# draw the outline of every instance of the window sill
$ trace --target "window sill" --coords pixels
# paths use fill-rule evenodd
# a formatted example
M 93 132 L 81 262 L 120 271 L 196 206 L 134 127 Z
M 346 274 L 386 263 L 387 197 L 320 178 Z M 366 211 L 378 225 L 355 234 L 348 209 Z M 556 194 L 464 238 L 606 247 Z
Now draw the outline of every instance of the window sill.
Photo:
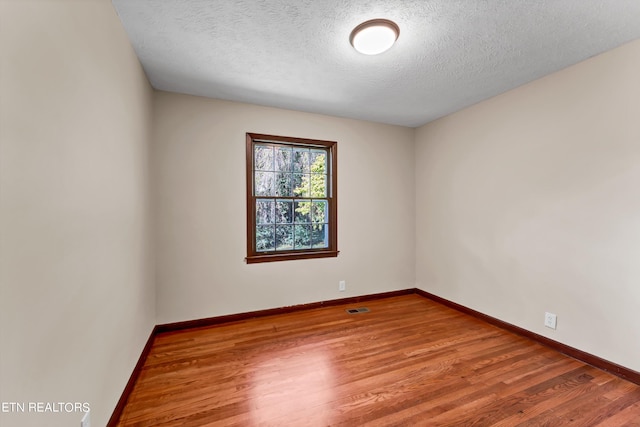
M 320 258 L 337 257 L 340 251 L 326 250 L 322 250 L 320 251 L 310 251 L 290 253 L 263 254 L 248 256 L 245 258 L 246 264 L 292 260 L 309 259 Z

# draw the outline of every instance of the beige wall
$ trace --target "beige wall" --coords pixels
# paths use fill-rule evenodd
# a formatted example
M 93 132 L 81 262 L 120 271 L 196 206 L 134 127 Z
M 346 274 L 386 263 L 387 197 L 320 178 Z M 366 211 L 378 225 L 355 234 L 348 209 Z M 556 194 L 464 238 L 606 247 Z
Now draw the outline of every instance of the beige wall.
M 155 321 L 155 302 L 149 246 L 150 228 L 148 176 L 148 146 L 153 94 L 109 0 L 60 0 L 54 1 L 0 0 L 0 402 L 88 402 L 92 408 L 92 426 L 105 425 L 131 373 Z M 0 414 L 0 426 L 78 426 L 83 414 Z
M 559 341 L 640 371 L 640 285 L 640 60 L 640 41 L 636 41 L 417 129 L 416 142 L 416 266 L 417 284 L 420 288 Z M 545 310 L 558 314 L 557 331 L 542 327 Z
M 153 173 L 156 225 L 158 322 L 163 323 L 277 307 L 408 288 L 414 286 L 414 212 L 413 129 L 167 93 L 157 92 L 155 98 Z M 338 222 L 340 255 L 336 258 L 279 262 L 247 265 L 244 261 L 246 253 L 245 132 L 252 132 L 338 141 Z M 338 280 L 346 280 L 347 292 L 338 292 Z

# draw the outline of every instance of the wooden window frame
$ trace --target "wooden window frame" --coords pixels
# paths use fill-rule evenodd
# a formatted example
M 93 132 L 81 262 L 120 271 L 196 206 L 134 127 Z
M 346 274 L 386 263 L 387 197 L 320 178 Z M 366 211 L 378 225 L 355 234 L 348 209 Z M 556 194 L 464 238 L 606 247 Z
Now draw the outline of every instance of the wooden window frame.
M 255 263 L 318 258 L 337 257 L 339 252 L 337 248 L 337 144 L 338 142 L 253 133 L 246 133 L 246 186 L 247 220 L 247 255 L 245 259 L 248 264 Z M 254 148 L 256 143 L 270 143 L 294 146 L 316 147 L 325 148 L 329 152 L 327 177 L 328 181 L 327 185 L 328 215 L 328 248 L 318 248 L 261 252 L 256 250 L 256 199 L 259 197 L 254 195 Z

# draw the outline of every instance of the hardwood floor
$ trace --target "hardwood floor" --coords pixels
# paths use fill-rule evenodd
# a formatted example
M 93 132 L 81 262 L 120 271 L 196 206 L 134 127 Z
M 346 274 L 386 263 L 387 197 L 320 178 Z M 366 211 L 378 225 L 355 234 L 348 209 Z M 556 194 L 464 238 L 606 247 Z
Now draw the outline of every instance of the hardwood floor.
M 120 419 L 119 426 L 474 426 L 640 426 L 640 387 L 542 346 L 417 295 L 406 295 L 347 306 L 335 306 L 235 322 L 209 327 L 158 335 Z M 347 314 L 345 309 L 367 306 L 369 313 Z

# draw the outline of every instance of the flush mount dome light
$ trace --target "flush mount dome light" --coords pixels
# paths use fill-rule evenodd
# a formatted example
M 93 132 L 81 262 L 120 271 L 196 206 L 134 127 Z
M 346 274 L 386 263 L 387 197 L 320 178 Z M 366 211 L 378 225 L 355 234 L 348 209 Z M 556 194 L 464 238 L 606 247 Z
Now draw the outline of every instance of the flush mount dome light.
M 374 19 L 362 23 L 355 28 L 351 33 L 350 37 L 350 41 L 354 48 L 359 52 L 368 55 L 376 55 L 384 52 L 393 46 L 399 35 L 399 27 L 392 21 L 385 19 Z

